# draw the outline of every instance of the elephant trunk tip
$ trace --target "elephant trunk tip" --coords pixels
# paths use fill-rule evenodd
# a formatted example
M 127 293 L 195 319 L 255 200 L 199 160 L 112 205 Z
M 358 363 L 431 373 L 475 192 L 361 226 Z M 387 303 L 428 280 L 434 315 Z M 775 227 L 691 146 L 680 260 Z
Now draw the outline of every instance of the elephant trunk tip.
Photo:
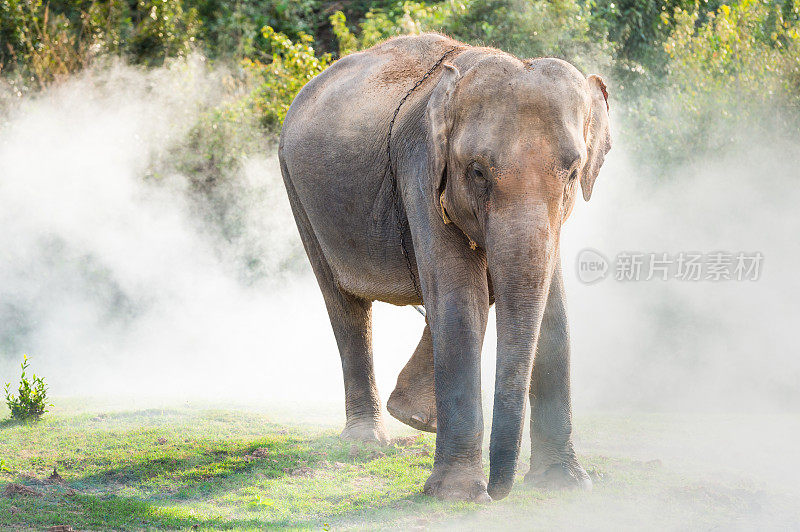
M 494 456 L 495 460 L 490 460 L 490 473 L 487 491 L 493 500 L 497 500 L 505 498 L 510 492 L 514 483 L 514 479 L 516 471 L 516 453 L 511 453 L 514 458 Z
M 511 490 L 513 485 L 513 476 L 509 478 L 505 477 L 499 480 L 495 480 L 495 478 L 490 478 L 487 489 L 488 494 L 492 500 L 499 500 L 507 497 Z

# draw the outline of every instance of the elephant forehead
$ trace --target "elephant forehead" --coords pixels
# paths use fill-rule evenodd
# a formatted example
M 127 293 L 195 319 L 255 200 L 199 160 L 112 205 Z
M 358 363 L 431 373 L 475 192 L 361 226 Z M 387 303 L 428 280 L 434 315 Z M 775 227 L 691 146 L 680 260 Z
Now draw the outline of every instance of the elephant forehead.
M 574 109 L 588 109 L 591 103 L 589 96 L 588 83 L 581 73 L 571 64 L 557 59 L 545 58 L 516 63 L 493 61 L 487 64 L 482 63 L 469 70 L 459 84 L 456 96 L 462 105 L 473 107 L 482 103 L 487 107 L 497 106 L 514 109 L 520 112 L 532 111 L 539 112 L 565 108 Z
M 535 73 L 519 72 L 514 76 L 501 82 L 484 81 L 460 88 L 454 109 L 459 127 L 465 130 L 465 139 L 482 144 L 495 142 L 506 146 L 512 138 L 531 137 L 567 138 L 582 137 L 590 107 L 588 92 L 572 80 L 546 77 Z

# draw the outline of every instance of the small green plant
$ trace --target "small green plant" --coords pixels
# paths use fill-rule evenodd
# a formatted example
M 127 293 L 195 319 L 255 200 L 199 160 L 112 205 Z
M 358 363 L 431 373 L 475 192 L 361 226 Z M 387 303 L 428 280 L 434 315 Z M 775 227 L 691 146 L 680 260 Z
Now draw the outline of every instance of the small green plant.
M 40 419 L 50 405 L 46 404 L 47 392 L 47 387 L 44 379 L 34 374 L 29 381 L 26 375 L 29 365 L 29 361 L 27 355 L 25 355 L 21 366 L 22 372 L 18 392 L 18 396 L 13 396 L 10 391 L 11 383 L 5 385 L 6 402 L 11 414 L 11 419 L 22 421 L 36 420 Z

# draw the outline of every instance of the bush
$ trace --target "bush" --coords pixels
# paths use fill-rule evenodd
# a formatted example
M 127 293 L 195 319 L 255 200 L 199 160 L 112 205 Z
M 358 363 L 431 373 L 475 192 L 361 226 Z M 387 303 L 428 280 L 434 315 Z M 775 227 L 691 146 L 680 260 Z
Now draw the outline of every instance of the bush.
M 167 57 L 183 57 L 188 53 L 194 43 L 200 27 L 200 22 L 195 9 L 184 10 L 182 2 L 174 0 L 138 0 L 134 14 L 138 19 L 133 29 L 129 42 L 128 52 L 135 62 L 150 64 L 161 64 Z
M 662 167 L 722 150 L 738 141 L 737 132 L 748 130 L 755 134 L 795 128 L 800 115 L 800 26 L 797 22 L 799 10 L 789 2 L 781 6 L 769 1 L 742 0 L 737 6 L 722 5 L 717 11 L 706 14 L 705 22 L 701 21 L 703 13 L 696 8 L 690 11 L 677 8 L 674 13 L 674 29 L 662 45 L 667 55 L 666 71 L 652 94 L 629 99 L 625 111 L 629 119 L 626 136 L 655 167 Z
M 406 34 L 416 34 L 427 31 L 441 31 L 461 41 L 497 47 L 523 58 L 546 56 L 557 56 L 571 61 L 580 67 L 597 69 L 609 65 L 614 47 L 606 38 L 607 29 L 602 20 L 593 17 L 590 9 L 592 4 L 575 0 L 453 0 L 432 4 L 405 0 L 388 7 L 371 9 L 355 28 L 347 28 L 344 13 L 338 12 L 330 17 L 330 23 L 339 42 L 340 55 L 367 48 L 389 37 Z
M 296 95 L 305 84 L 328 67 L 333 62 L 330 54 L 315 55 L 313 45 L 314 39 L 303 32 L 295 43 L 285 35 L 266 25 L 261 31 L 272 51 L 271 63 L 264 63 L 256 59 L 245 58 L 242 62 L 242 66 L 251 78 L 254 88 L 239 105 L 244 113 L 253 113 L 260 118 L 263 126 L 270 131 L 277 132 L 281 125 L 291 103 Z
M 572 62 L 580 68 L 596 70 L 609 64 L 615 47 L 606 39 L 607 27 L 601 19 L 593 18 L 591 10 L 592 3 L 573 0 L 450 0 L 442 28 L 445 32 L 462 41 L 473 43 L 477 42 L 500 48 L 522 58 L 549 56 L 559 57 Z
M 268 26 L 294 40 L 299 39 L 301 33 L 315 35 L 326 19 L 322 4 L 319 0 L 238 0 L 234 2 L 223 0 L 185 0 L 186 5 L 196 8 L 203 23 L 200 34 L 204 41 L 205 51 L 209 57 L 239 60 L 244 56 L 268 61 L 268 55 L 262 56 L 263 51 L 269 51 L 268 39 L 263 36 L 261 28 Z
M 19 68 L 21 77 L 30 78 L 41 88 L 51 81 L 62 79 L 85 66 L 88 60 L 90 46 L 81 39 L 80 29 L 65 14 L 52 11 L 49 4 L 43 4 L 41 0 L 0 0 L 0 71 L 12 71 Z
M 22 372 L 18 392 L 18 396 L 13 396 L 10 391 L 11 383 L 7 383 L 5 387 L 6 402 L 11 414 L 11 419 L 21 421 L 38 420 L 45 414 L 49 405 L 46 403 L 47 395 L 47 387 L 44 379 L 34 374 L 29 381 L 26 375 L 29 365 L 29 361 L 26 354 L 21 364 Z
M 796 127 L 800 114 L 800 0 L 666 0 L 659 2 L 637 0 L 357 0 L 337 3 L 319 0 L 133 0 L 102 2 L 87 0 L 0 0 L 0 82 L 10 83 L 10 92 L 0 83 L 0 114 L 10 94 L 20 95 L 58 81 L 93 63 L 98 56 L 119 56 L 130 62 L 153 67 L 168 58 L 182 56 L 197 46 L 210 58 L 239 66 L 232 75 L 240 90 L 237 101 L 226 104 L 196 128 L 190 141 L 202 146 L 192 164 L 203 164 L 216 177 L 204 186 L 219 182 L 239 161 L 241 153 L 223 153 L 232 143 L 249 152 L 256 144 L 236 131 L 257 121 L 263 133 L 275 139 L 292 99 L 307 81 L 331 64 L 337 51 L 340 57 L 398 35 L 440 30 L 464 42 L 497 47 L 521 57 L 554 56 L 564 58 L 585 71 L 605 74 L 611 88 L 613 113 L 621 123 L 618 129 L 641 163 L 664 168 L 730 145 L 731 137 L 726 131 L 741 128 L 742 120 Z
M 67 0 L 48 2 L 41 0 L 0 0 L 0 72 L 7 73 L 13 72 L 20 78 L 32 81 L 41 88 L 52 82 L 61 80 L 85 67 L 98 55 L 123 55 L 132 62 L 149 65 L 160 65 L 166 58 L 185 56 L 194 44 L 202 24 L 195 9 L 184 9 L 181 0 L 139 0 L 135 2 L 83 2 L 79 0 Z

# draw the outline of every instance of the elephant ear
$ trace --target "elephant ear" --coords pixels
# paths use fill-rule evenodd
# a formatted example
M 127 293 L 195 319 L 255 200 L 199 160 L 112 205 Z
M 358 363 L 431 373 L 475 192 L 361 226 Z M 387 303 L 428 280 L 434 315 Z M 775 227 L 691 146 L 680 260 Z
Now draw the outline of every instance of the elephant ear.
M 438 198 L 438 192 L 442 186 L 448 149 L 448 139 L 452 124 L 452 110 L 450 104 L 453 92 L 461 75 L 457 67 L 448 63 L 443 63 L 443 69 L 442 74 L 428 101 L 426 111 L 428 122 L 428 136 L 429 170 L 432 182 L 434 198 Z
M 599 76 L 592 75 L 587 78 L 591 100 L 591 108 L 589 122 L 587 129 L 586 138 L 588 153 L 588 157 L 580 178 L 581 187 L 584 200 L 588 201 L 591 196 L 595 181 L 606 156 L 611 148 L 611 140 L 609 116 L 608 95 L 605 83 Z

